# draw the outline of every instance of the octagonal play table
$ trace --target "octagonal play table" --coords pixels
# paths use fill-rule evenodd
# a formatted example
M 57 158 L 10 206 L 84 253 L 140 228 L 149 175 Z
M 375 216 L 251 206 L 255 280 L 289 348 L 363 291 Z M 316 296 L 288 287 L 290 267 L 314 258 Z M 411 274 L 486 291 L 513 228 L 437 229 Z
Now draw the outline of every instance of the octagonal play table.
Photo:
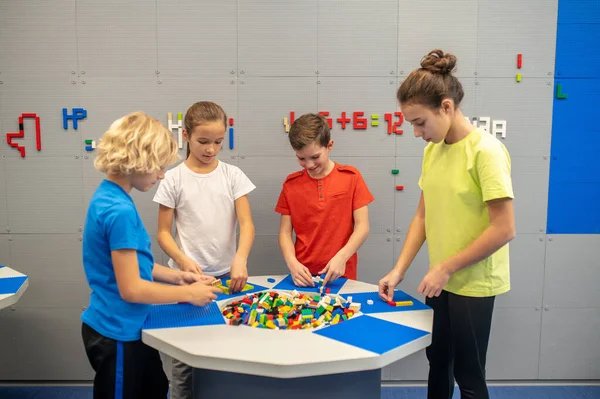
M 233 295 L 221 294 L 215 302 L 201 308 L 188 304 L 154 305 L 142 331 L 142 342 L 166 354 L 194 367 L 194 397 L 214 399 L 240 397 L 245 399 L 282 397 L 287 399 L 302 398 L 333 398 L 356 399 L 381 398 L 381 368 L 427 347 L 431 342 L 433 311 L 423 303 L 399 290 L 395 291 L 394 301 L 414 301 L 412 306 L 393 307 L 379 298 L 376 285 L 341 278 L 328 285 L 331 293 L 361 304 L 361 311 L 345 322 L 316 329 L 292 330 L 278 330 L 240 325 L 233 327 L 221 313 L 221 308 L 233 299 L 257 292 L 269 291 L 318 293 L 318 288 L 303 288 L 294 286 L 290 276 L 255 276 L 248 279 L 252 289 Z
M 21 273 L 8 267 L 0 265 L 0 309 L 10 306 L 16 303 L 27 289 L 29 284 L 28 277 Z

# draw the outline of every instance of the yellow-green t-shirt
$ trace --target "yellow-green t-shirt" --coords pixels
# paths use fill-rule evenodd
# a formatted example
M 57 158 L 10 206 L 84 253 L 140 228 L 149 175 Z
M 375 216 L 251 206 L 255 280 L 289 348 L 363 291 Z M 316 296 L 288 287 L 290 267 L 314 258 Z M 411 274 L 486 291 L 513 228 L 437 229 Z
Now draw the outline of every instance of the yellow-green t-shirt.
M 490 224 L 486 201 L 501 198 L 514 198 L 511 177 L 511 163 L 509 154 L 504 145 L 495 137 L 480 129 L 474 129 L 465 138 L 454 144 L 438 143 L 429 143 L 425 149 L 419 185 L 423 191 L 425 206 L 425 225 L 430 261 L 430 266 L 434 266 L 470 245 Z M 510 288 L 509 255 L 509 245 L 507 244 L 489 257 L 454 273 L 444 289 L 457 295 L 484 297 L 496 295 L 507 292 Z

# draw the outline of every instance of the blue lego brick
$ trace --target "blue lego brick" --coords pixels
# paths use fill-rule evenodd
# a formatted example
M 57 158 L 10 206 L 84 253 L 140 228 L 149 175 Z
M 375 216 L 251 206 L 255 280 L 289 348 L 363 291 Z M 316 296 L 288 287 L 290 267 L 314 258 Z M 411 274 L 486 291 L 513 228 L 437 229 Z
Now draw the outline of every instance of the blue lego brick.
M 232 149 L 234 148 L 234 131 L 233 127 L 230 127 L 229 130 L 229 148 Z
M 269 278 L 268 277 L 267 282 L 271 283 L 275 283 L 277 281 L 273 278 Z
M 268 290 L 268 288 L 256 284 L 248 283 L 246 283 L 253 286 L 253 289 L 247 290 L 240 293 L 230 294 L 222 293 L 217 295 L 217 301 L 219 301 L 231 299 L 236 297 L 243 296 L 247 294 L 251 294 L 257 292 Z M 227 281 L 231 281 L 228 279 L 222 281 L 223 285 L 227 286 Z
M 591 23 L 600 24 L 600 1 L 596 0 L 560 0 L 558 3 L 558 24 L 568 23 L 589 24 Z
M 314 331 L 315 334 L 382 355 L 387 352 L 426 336 L 430 333 L 427 332 L 365 315 L 355 317 L 343 322 Z
M 559 24 L 557 28 L 556 55 L 555 68 L 557 78 L 596 78 L 600 77 L 600 52 L 591 50 L 597 48 L 600 41 L 600 24 Z
M 430 307 L 402 291 L 398 290 L 394 290 L 394 302 L 407 301 L 413 301 L 413 306 L 397 306 L 399 307 L 392 306 L 382 300 L 379 296 L 378 292 L 367 292 L 343 294 L 342 297 L 346 299 L 350 296 L 352 297 L 352 302 L 357 303 L 361 303 L 361 312 L 365 314 L 396 312 L 422 310 L 428 310 Z M 373 305 L 369 305 L 366 301 L 371 300 L 373 301 Z
M 319 293 L 319 286 L 315 284 L 315 287 L 299 287 L 294 284 L 291 274 L 286 276 L 283 280 L 273 287 L 274 290 L 289 290 L 291 291 L 296 290 L 299 292 L 310 292 Z M 330 289 L 330 294 L 337 294 L 341 289 L 347 280 L 347 278 L 339 278 L 334 281 L 327 284 L 326 287 Z M 324 278 L 325 274 L 320 277 Z
M 151 311 L 142 328 L 143 329 L 149 329 L 170 328 L 196 326 L 204 326 L 226 324 L 220 312 L 218 305 L 214 302 L 205 306 L 201 307 L 188 304 L 175 304 L 153 305 Z
M 0 278 L 0 294 L 15 294 L 21 287 L 27 279 L 27 276 L 19 276 L 15 277 L 8 277 Z

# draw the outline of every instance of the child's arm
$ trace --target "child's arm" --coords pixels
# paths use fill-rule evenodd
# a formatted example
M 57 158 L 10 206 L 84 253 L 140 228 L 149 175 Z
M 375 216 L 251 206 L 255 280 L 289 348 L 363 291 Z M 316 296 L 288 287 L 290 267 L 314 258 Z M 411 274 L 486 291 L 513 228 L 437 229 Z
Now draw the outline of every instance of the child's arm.
M 425 227 L 425 207 L 423 193 L 421 193 L 420 200 L 414 217 L 409 227 L 404 245 L 394 268 L 385 276 L 379 282 L 379 294 L 381 298 L 387 301 L 393 300 L 393 295 L 394 289 L 404 278 L 406 272 L 425 241 L 426 240 Z
M 160 246 L 168 256 L 170 256 L 179 266 L 181 270 L 199 274 L 203 274 L 200 266 L 195 261 L 184 254 L 178 247 L 171 234 L 171 230 L 173 219 L 174 209 L 168 207 L 160 204 L 159 207 L 157 240 Z
M 196 282 L 190 285 L 176 286 L 160 284 L 142 279 L 139 273 L 139 267 L 136 250 L 132 249 L 111 250 L 111 256 L 116 279 L 120 295 L 125 301 L 135 303 L 156 304 L 178 302 L 188 302 L 201 306 L 206 304 L 211 301 L 216 299 L 216 294 L 222 292 L 219 288 L 208 285 L 205 281 Z
M 328 263 L 324 269 L 319 272 L 319 274 L 327 273 L 322 284 L 325 285 L 329 282 L 335 280 L 345 274 L 346 263 L 351 256 L 357 251 L 367 238 L 370 230 L 369 223 L 368 206 L 364 206 L 353 211 L 354 225 L 354 230 L 345 246 L 340 249 L 336 254 Z
M 231 267 L 231 274 L 230 293 L 240 292 L 245 285 L 248 277 L 247 265 L 247 261 L 255 236 L 255 229 L 252 219 L 249 201 L 247 195 L 244 195 L 235 200 L 235 206 L 237 217 L 240 227 L 240 234 L 238 248 Z
M 279 243 L 284 259 L 291 273 L 295 285 L 304 287 L 305 286 L 314 286 L 311 274 L 307 267 L 301 264 L 297 259 L 295 255 L 295 249 L 292 237 L 292 225 L 291 216 L 289 215 L 282 214 L 280 222 Z
M 205 275 L 204 274 L 200 275 L 195 273 L 171 269 L 171 268 L 155 263 L 153 268 L 152 275 L 154 280 L 174 285 L 186 285 L 201 281 L 208 283 L 210 283 L 216 279 L 214 277 Z
M 487 202 L 487 206 L 490 220 L 490 224 L 469 246 L 430 269 L 419 286 L 418 291 L 424 295 L 431 297 L 439 295 L 453 273 L 458 271 L 487 258 L 514 238 L 515 234 L 515 228 L 513 206 L 513 202 L 511 198 L 495 199 Z

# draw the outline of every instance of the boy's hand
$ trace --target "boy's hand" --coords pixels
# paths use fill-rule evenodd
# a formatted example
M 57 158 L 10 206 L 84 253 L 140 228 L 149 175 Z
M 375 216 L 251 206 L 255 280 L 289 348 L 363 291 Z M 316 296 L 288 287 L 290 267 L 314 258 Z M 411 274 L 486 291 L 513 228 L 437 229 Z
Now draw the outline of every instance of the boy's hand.
M 299 262 L 296 262 L 295 264 L 289 267 L 292 277 L 293 281 L 296 286 L 305 287 L 309 286 L 314 288 L 314 283 L 312 279 L 312 276 L 308 268 Z
M 392 270 L 385 276 L 379 281 L 379 296 L 385 301 L 393 301 L 394 291 L 395 287 L 404 279 L 404 274 L 399 272 L 395 270 Z
M 323 281 L 323 286 L 330 282 L 334 281 L 338 278 L 344 275 L 346 268 L 346 262 L 337 255 L 335 255 L 329 262 L 324 269 L 319 272 L 319 276 L 326 272 L 326 275 Z
M 191 297 L 190 303 L 197 306 L 203 306 L 211 302 L 217 298 L 217 294 L 223 293 L 220 288 L 207 285 L 204 281 L 200 281 L 196 282 L 189 286 Z
M 248 276 L 247 267 L 247 261 L 244 259 L 236 255 L 231 266 L 230 280 L 230 284 L 229 289 L 231 294 L 242 291 L 242 290 L 246 284 Z
M 201 275 L 203 274 L 201 267 L 192 259 L 186 256 L 182 261 L 178 263 L 180 270 L 185 272 L 189 272 Z

